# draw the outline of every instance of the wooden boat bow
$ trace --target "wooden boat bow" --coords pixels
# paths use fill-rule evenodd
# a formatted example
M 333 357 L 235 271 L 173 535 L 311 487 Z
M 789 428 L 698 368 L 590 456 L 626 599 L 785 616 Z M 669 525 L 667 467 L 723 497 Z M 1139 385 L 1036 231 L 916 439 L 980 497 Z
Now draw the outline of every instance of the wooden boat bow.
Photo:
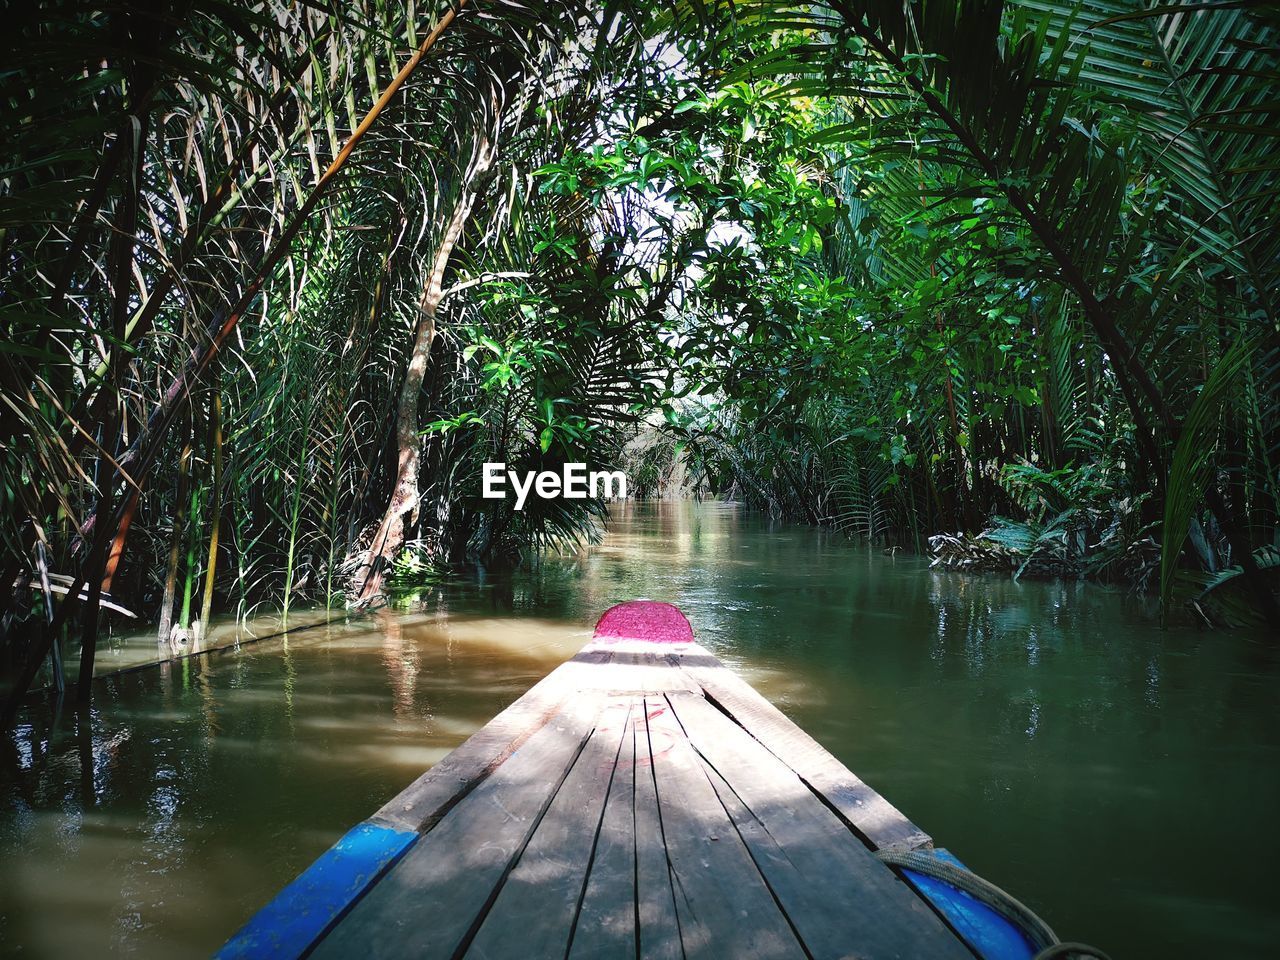
M 973 958 L 950 915 L 875 857 L 876 850 L 930 850 L 930 838 L 696 641 L 686 617 L 670 604 L 640 601 L 614 606 L 601 617 L 593 640 L 330 849 L 227 942 L 218 957 L 750 957 Z M 982 956 L 1031 956 L 1027 951 Z

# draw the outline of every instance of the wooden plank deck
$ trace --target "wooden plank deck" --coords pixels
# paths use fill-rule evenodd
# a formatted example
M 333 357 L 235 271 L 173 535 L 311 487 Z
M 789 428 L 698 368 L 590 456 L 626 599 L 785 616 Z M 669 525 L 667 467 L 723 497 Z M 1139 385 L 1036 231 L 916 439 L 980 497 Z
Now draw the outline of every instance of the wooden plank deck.
M 605 617 L 594 641 L 355 830 L 247 924 L 220 952 L 221 957 L 310 956 L 321 958 L 745 958 L 971 958 L 972 953 L 922 897 L 873 855 L 877 848 L 914 849 L 929 838 L 692 639 L 692 635 L 648 637 L 646 627 Z M 652 604 L 648 615 L 668 616 Z

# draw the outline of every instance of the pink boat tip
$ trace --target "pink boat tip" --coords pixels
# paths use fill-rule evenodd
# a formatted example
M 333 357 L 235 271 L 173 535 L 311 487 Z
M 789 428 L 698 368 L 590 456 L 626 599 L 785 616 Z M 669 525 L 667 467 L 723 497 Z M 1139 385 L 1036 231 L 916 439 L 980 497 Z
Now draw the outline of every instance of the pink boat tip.
M 668 603 L 653 601 L 630 601 L 613 606 L 602 615 L 595 628 L 594 639 L 631 639 L 665 643 L 686 643 L 694 641 L 693 632 L 687 619 L 678 607 Z

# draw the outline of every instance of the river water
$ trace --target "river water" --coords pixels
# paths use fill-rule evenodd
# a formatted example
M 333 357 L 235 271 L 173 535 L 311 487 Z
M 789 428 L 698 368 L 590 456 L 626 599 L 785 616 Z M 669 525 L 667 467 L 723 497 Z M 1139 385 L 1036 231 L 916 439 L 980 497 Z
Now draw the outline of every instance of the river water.
M 617 601 L 645 597 L 680 603 L 703 641 L 914 821 L 974 869 L 1026 901 L 1065 938 L 1087 940 L 1122 958 L 1274 957 L 1280 933 L 1273 864 L 1280 847 L 1272 819 L 1280 806 L 1280 654 L 1262 635 L 1157 628 L 1145 604 L 1114 590 L 1076 583 L 1021 582 L 932 571 L 923 560 L 854 545 L 829 532 L 772 524 L 727 504 L 624 504 L 602 544 L 534 564 L 506 580 L 439 587 L 364 620 L 316 625 L 234 650 L 100 680 L 91 712 L 27 710 L 3 744 L 0 777 L 0 954 L 42 957 L 207 955 L 317 855 L 586 642 L 597 614 Z

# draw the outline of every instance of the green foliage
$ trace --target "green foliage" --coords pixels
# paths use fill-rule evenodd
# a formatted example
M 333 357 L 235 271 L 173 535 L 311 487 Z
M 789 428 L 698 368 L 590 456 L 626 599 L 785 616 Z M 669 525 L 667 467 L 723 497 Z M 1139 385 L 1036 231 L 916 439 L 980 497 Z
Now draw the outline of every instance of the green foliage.
M 1164 512 L 1160 580 L 1161 599 L 1167 604 L 1172 594 L 1174 576 L 1178 560 L 1190 528 L 1193 513 L 1202 499 L 1204 486 L 1210 482 L 1216 441 L 1214 434 L 1222 414 L 1222 407 L 1230 395 L 1238 392 L 1238 382 L 1252 355 L 1251 345 L 1241 340 L 1225 352 L 1214 368 L 1188 411 L 1172 458 Z
M 403 583 L 452 563 L 503 561 L 599 530 L 604 503 L 535 499 L 524 512 L 479 497 L 480 463 L 501 460 L 518 470 L 611 466 L 653 450 L 640 490 L 658 490 L 687 465 L 701 489 L 878 541 L 922 547 L 929 533 L 961 531 L 1001 553 L 1014 569 L 1146 580 L 1158 531 L 1161 598 L 1176 606 L 1188 565 L 1218 577 L 1230 560 L 1268 562 L 1280 514 L 1280 240 L 1270 202 L 1280 189 L 1277 25 L 1268 12 L 1226 2 L 1135 8 L 1121 0 L 698 4 L 493 3 L 460 14 L 381 118 L 261 287 L 245 288 L 364 112 L 447 7 L 371 0 L 358 5 L 277 0 L 249 11 L 197 0 L 178 9 L 126 2 L 97 12 L 72 3 L 33 5 L 8 30 L 0 132 L 13 148 L 0 181 L 0 372 L 5 410 L 0 456 L 6 585 L 45 547 L 55 570 L 78 570 L 89 517 L 141 489 L 127 558 L 113 588 L 152 610 L 165 577 L 183 448 L 194 443 L 184 582 L 195 582 L 214 503 L 224 503 L 218 605 L 244 613 L 260 603 L 339 602 L 397 487 L 399 399 L 434 272 L 442 272 L 420 394 L 407 412 L 420 434 L 418 500 L 406 510 L 408 551 L 391 573 Z M 206 429 L 213 391 L 224 400 L 227 441 L 222 497 L 212 497 Z M 221 359 L 190 384 L 175 378 L 248 297 Z M 137 436 L 160 423 L 153 461 L 138 464 Z M 669 439 L 660 455 L 651 432 L 660 420 Z M 4 609 L 29 614 L 25 595 Z
M 710 92 L 699 103 L 787 105 L 787 127 L 808 133 L 739 147 L 736 160 L 787 169 L 808 165 L 838 211 L 817 258 L 789 243 L 808 207 L 785 178 L 762 178 L 791 218 L 784 229 L 767 218 L 751 217 L 745 237 L 711 262 L 699 293 L 708 364 L 698 377 L 715 383 L 735 412 L 703 420 L 708 431 L 731 425 L 737 458 L 709 450 L 704 463 L 735 476 L 734 492 L 797 517 L 816 514 L 870 536 L 918 540 L 920 530 L 969 528 L 1029 565 L 1146 581 L 1157 518 L 1162 523 L 1162 597 L 1169 606 L 1182 544 L 1201 516 L 1210 554 L 1229 554 L 1225 526 L 1245 527 L 1265 542 L 1276 535 L 1276 449 L 1280 411 L 1272 396 L 1254 408 L 1247 385 L 1273 382 L 1275 343 L 1276 232 L 1262 225 L 1276 182 L 1275 24 L 1266 14 L 1229 4 L 1160 8 L 1137 14 L 1124 4 L 975 3 L 757 5 L 737 23 L 739 43 L 752 51 L 722 76 L 723 99 Z M 832 430 L 804 433 L 805 411 L 825 400 Z M 781 466 L 822 459 L 825 484 Z M 850 508 L 830 511 L 835 476 L 850 490 Z M 865 482 L 870 445 L 888 474 Z M 776 437 L 771 453 L 740 456 L 747 437 L 757 447 Z M 883 526 L 870 518 L 887 498 L 890 520 Z M 1233 370 L 1230 390 L 1216 368 Z
M 1207 615 L 1213 622 L 1229 626 L 1262 623 L 1261 617 L 1247 590 L 1241 589 L 1244 570 L 1241 564 L 1222 569 L 1208 578 L 1203 587 L 1196 595 L 1193 602 L 1196 608 Z M 1269 544 L 1257 549 L 1254 555 L 1255 563 L 1264 576 L 1273 584 L 1280 579 L 1280 548 Z

